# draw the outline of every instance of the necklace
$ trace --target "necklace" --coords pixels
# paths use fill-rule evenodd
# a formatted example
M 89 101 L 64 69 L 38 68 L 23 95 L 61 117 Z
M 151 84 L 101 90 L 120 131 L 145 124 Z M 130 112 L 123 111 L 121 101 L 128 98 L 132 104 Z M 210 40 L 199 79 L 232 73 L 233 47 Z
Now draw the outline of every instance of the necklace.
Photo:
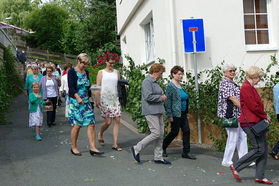
M 181 88 L 181 87 L 180 83 L 173 79 L 172 81 L 177 88 Z

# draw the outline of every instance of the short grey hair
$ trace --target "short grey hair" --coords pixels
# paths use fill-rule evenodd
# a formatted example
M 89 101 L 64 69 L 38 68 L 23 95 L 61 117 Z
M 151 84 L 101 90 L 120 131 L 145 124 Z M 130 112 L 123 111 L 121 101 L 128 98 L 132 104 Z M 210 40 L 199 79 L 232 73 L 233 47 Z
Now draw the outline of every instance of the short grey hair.
M 228 72 L 229 67 L 230 68 L 235 69 L 237 68 L 232 64 L 225 64 L 222 69 L 223 73 Z

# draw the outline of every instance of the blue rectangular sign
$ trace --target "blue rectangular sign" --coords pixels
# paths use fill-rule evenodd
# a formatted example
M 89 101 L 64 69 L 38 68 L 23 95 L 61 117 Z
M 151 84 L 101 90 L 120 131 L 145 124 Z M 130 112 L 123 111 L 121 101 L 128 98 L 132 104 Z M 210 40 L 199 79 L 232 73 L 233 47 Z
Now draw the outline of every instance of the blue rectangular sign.
M 184 43 L 185 52 L 187 53 L 200 52 L 205 52 L 205 41 L 204 36 L 203 19 L 186 19 L 181 23 L 183 23 L 183 27 Z M 196 44 L 195 46 L 193 45 Z M 196 51 L 195 49 L 196 47 Z

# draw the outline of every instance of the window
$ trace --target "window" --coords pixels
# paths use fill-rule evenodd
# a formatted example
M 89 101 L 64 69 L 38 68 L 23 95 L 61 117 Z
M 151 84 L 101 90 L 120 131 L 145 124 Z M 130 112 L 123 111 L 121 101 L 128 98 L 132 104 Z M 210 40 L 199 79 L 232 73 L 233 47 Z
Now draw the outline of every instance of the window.
M 145 37 L 145 41 L 146 55 L 146 59 L 147 63 L 151 62 L 155 60 L 154 46 L 154 34 L 153 23 L 152 18 L 148 23 L 144 25 Z
M 269 32 L 268 19 L 268 14 L 267 1 L 269 0 L 243 0 L 244 10 L 244 21 L 245 37 L 245 41 L 246 45 L 253 45 L 270 44 Z

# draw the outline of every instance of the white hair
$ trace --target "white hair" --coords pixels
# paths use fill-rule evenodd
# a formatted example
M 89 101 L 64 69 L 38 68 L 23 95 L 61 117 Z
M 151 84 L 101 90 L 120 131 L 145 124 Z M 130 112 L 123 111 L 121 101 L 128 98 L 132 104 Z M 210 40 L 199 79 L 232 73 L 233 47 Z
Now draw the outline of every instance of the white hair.
M 236 69 L 235 65 L 231 64 L 225 64 L 222 69 L 223 73 L 228 72 L 228 70 L 229 68 Z

